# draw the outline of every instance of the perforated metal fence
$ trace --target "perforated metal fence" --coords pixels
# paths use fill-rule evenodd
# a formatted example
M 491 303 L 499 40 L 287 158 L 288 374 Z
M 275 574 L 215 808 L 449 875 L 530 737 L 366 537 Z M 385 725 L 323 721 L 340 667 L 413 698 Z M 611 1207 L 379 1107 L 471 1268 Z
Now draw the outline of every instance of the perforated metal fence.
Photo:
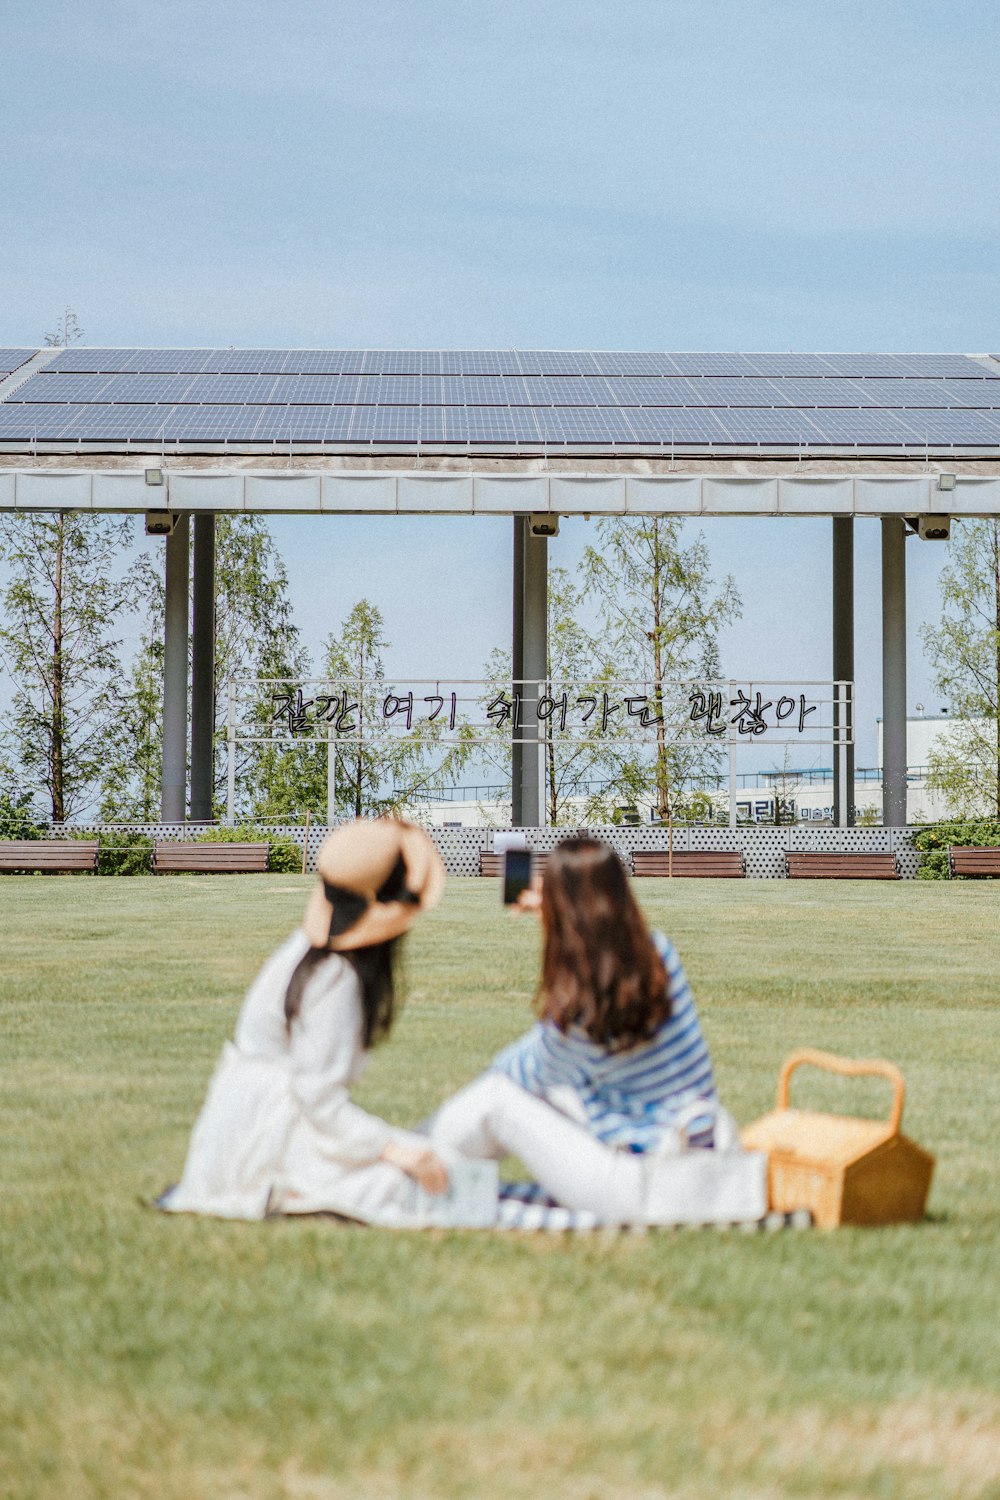
M 919 851 L 912 847 L 912 828 L 760 827 L 730 827 L 674 829 L 673 844 L 674 851 L 743 851 L 748 879 L 780 879 L 785 877 L 785 850 L 854 853 L 896 853 L 902 878 L 916 878 Z M 521 829 L 530 848 L 545 853 L 573 832 L 584 832 L 609 843 L 625 858 L 635 850 L 666 852 L 669 842 L 669 831 L 664 827 L 612 825 L 578 829 L 562 828 Z M 480 851 L 493 849 L 494 834 L 508 829 L 469 828 L 429 830 L 451 876 L 478 876 Z M 98 823 L 77 823 L 52 826 L 50 837 L 71 837 L 83 833 L 111 838 L 115 834 L 139 834 L 159 840 L 191 841 L 202 831 L 195 825 L 181 823 L 120 825 Z M 297 825 L 254 825 L 271 836 L 287 838 L 302 848 L 306 835 L 305 828 Z M 325 825 L 311 824 L 308 833 L 307 869 L 313 869 L 317 849 L 329 830 Z
M 896 853 L 902 878 L 916 878 L 918 853 L 911 845 L 911 829 L 883 829 L 795 828 L 695 828 L 674 830 L 673 847 L 675 851 L 715 851 L 738 850 L 744 854 L 748 879 L 785 879 L 785 850 L 857 853 Z M 665 852 L 669 844 L 669 831 L 661 827 L 612 825 L 582 829 L 555 828 L 522 830 L 530 848 L 544 853 L 574 830 L 609 842 L 625 860 L 634 850 Z M 471 876 L 479 874 L 479 852 L 491 849 L 495 830 L 480 829 L 433 830 L 432 834 L 450 874 Z

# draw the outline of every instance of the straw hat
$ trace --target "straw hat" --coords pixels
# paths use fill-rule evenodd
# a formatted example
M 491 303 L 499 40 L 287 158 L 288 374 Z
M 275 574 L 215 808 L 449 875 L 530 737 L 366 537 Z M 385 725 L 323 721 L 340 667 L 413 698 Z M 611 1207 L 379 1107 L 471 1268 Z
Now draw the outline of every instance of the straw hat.
M 319 882 L 311 895 L 302 926 L 312 946 L 342 952 L 387 941 L 407 931 L 419 912 L 434 907 L 441 898 L 445 877 L 444 865 L 430 837 L 420 828 L 399 820 L 385 818 L 344 824 L 329 834 L 318 850 L 316 865 Z M 345 890 L 365 900 L 368 906 L 348 929 L 332 936 L 330 931 L 337 889 Z M 405 897 L 400 900 L 379 901 L 377 893 L 392 874 L 400 857 L 405 865 Z

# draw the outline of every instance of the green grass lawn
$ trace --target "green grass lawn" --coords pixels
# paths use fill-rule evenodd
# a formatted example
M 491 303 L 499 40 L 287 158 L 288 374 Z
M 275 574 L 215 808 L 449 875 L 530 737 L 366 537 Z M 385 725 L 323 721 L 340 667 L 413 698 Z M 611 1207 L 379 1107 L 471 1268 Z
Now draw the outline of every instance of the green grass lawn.
M 309 880 L 280 876 L 152 879 L 5 877 L 0 884 L 3 943 L 0 1156 L 0 1496 L 68 1500 L 474 1500 L 765 1500 L 785 1496 L 981 1500 L 1000 1495 L 1000 1183 L 997 1160 L 1000 1041 L 1000 886 L 983 883 L 642 882 L 637 887 L 652 919 L 672 934 L 691 972 L 725 1101 L 743 1121 L 770 1107 L 781 1058 L 800 1043 L 898 1061 L 910 1086 L 903 1127 L 939 1158 L 926 1224 L 882 1230 L 754 1236 L 700 1230 L 613 1238 L 381 1232 L 317 1221 L 245 1225 L 160 1217 L 139 1203 L 176 1178 L 210 1070 L 257 964 L 298 921 Z M 408 1002 L 392 1040 L 374 1055 L 358 1098 L 400 1123 L 420 1118 L 525 1025 L 537 959 L 538 931 L 498 910 L 495 882 L 451 881 L 443 905 L 408 939 Z M 797 1094 L 880 1112 L 884 1085 L 828 1083 L 802 1075 Z

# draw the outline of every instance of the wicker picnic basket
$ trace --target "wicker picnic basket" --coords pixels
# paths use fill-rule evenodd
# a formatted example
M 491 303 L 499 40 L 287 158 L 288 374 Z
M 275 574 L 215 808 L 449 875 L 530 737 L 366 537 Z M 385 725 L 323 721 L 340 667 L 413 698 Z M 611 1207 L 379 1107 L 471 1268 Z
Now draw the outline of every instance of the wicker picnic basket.
M 741 1136 L 745 1148 L 767 1151 L 770 1208 L 779 1212 L 810 1211 L 817 1227 L 829 1228 L 842 1224 L 875 1225 L 918 1220 L 923 1217 L 935 1159 L 900 1132 L 905 1089 L 903 1077 L 893 1064 L 880 1060 L 851 1060 L 809 1048 L 792 1053 L 781 1068 L 776 1109 L 745 1128 Z M 789 1086 L 792 1072 L 805 1063 L 846 1076 L 881 1075 L 893 1084 L 894 1094 L 890 1117 L 886 1122 L 788 1108 Z

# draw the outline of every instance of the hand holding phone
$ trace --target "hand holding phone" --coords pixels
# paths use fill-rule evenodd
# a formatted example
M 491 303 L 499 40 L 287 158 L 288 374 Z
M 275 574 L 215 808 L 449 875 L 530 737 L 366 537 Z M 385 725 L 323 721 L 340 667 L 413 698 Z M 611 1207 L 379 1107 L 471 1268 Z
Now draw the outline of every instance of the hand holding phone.
M 516 905 L 521 896 L 531 885 L 532 855 L 529 849 L 507 849 L 504 853 L 504 872 L 502 886 L 502 900 L 504 905 Z

